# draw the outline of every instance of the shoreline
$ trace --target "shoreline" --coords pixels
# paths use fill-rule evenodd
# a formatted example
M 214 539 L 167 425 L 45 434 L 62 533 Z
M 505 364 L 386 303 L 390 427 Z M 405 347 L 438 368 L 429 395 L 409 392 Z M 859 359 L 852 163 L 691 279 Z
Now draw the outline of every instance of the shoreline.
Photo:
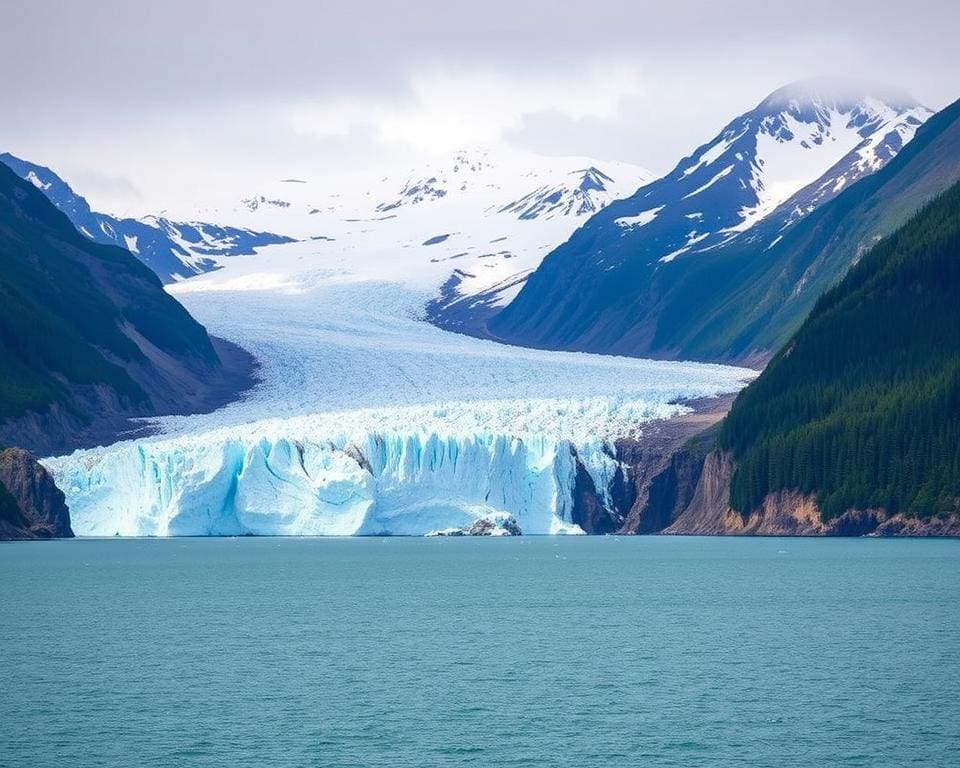
M 729 505 L 729 487 L 736 465 L 732 455 L 717 448 L 716 437 L 721 419 L 732 405 L 735 395 L 714 403 L 706 401 L 693 413 L 664 422 L 651 441 L 642 437 L 618 443 L 617 459 L 629 466 L 637 494 L 617 534 L 628 535 L 819 538 L 960 538 L 960 514 L 947 513 L 927 518 L 910 517 L 904 513 L 891 514 L 882 509 L 849 509 L 837 517 L 826 519 L 822 518 L 815 494 L 803 494 L 798 491 L 783 491 L 769 495 L 760 509 L 745 516 Z

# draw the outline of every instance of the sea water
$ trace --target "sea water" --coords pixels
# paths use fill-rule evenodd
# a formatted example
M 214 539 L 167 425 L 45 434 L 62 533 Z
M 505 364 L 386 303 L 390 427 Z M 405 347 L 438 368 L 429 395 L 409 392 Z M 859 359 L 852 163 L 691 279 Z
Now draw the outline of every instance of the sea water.
M 0 766 L 324 766 L 956 766 L 960 757 L 960 541 L 673 538 L 524 537 L 512 539 L 347 538 L 120 539 L 0 544 L 0 649 Z

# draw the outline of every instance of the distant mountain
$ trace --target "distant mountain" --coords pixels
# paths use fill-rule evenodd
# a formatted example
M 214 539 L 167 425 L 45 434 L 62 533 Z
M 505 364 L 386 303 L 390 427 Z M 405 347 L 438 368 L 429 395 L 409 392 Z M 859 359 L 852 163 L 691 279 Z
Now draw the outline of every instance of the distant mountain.
M 499 213 L 512 213 L 525 220 L 533 220 L 543 216 L 560 215 L 569 215 L 580 216 L 594 213 L 603 208 L 610 199 L 608 186 L 613 187 L 616 183 L 611 177 L 595 167 L 572 170 L 569 175 L 573 181 L 564 183 L 543 186 L 532 191 L 520 199 L 501 207 Z
M 158 277 L 125 249 L 91 242 L 31 183 L 0 163 L 0 431 L 0 445 L 16 445 L 43 454 L 112 439 L 117 433 L 131 428 L 125 417 L 203 410 L 221 404 L 250 382 L 250 358 L 232 345 L 212 341 L 204 329 L 163 288 Z
M 276 243 L 291 242 L 292 238 L 267 232 L 261 232 L 200 222 L 176 222 L 162 217 L 148 216 L 140 219 L 120 218 L 92 211 L 86 200 L 75 192 L 64 180 L 48 168 L 25 161 L 8 153 L 0 154 L 0 161 L 44 193 L 56 207 L 63 211 L 80 232 L 95 242 L 118 245 L 130 251 L 166 282 L 181 279 L 216 268 L 216 258 L 253 253 L 255 248 Z
M 760 377 L 741 393 L 725 421 L 720 440 L 722 448 L 732 451 L 737 465 L 731 485 L 731 505 L 745 516 L 759 509 L 770 495 L 786 490 L 812 497 L 824 520 L 834 518 L 850 510 L 876 510 L 909 517 L 960 516 L 960 268 L 960 184 L 955 184 L 900 228 L 869 250 L 838 285 L 825 294 L 796 334 L 774 358 Z
M 653 176 L 648 170 L 627 164 L 602 162 L 586 158 L 548 158 L 520 151 L 472 149 L 455 152 L 409 170 L 316 179 L 302 177 L 266 182 L 244 198 L 204 208 L 200 216 L 236 222 L 254 229 L 288 233 L 314 244 L 318 252 L 331 251 L 344 256 L 344 270 L 359 270 L 416 284 L 434 298 L 427 310 L 439 324 L 457 328 L 462 320 L 507 304 L 549 250 L 563 242 L 588 217 L 635 190 Z
M 777 90 L 754 109 L 730 122 L 715 139 L 696 150 L 670 173 L 596 214 L 562 246 L 549 255 L 513 302 L 488 324 L 496 337 L 527 345 L 665 357 L 686 356 L 690 352 L 673 338 L 665 338 L 660 325 L 664 314 L 700 316 L 702 302 L 722 295 L 735 280 L 732 275 L 691 286 L 688 281 L 707 266 L 726 263 L 732 250 L 750 250 L 753 267 L 770 262 L 780 240 L 806 217 L 859 180 L 881 169 L 910 141 L 931 112 L 907 96 L 857 84 L 808 81 Z M 713 359 L 738 357 L 720 344 L 697 351 L 700 356 Z M 679 290 L 696 297 L 695 303 L 677 306 L 672 295 Z
M 408 179 L 395 197 L 376 205 L 375 210 L 381 213 L 399 210 L 406 206 L 453 197 L 489 198 L 490 206 L 483 210 L 488 213 L 506 214 L 528 221 L 545 218 L 589 215 L 600 210 L 627 186 L 651 175 L 643 169 L 617 164 L 619 182 L 593 165 L 579 168 L 569 168 L 575 162 L 562 158 L 552 162 L 540 157 L 524 166 L 523 159 L 511 158 L 505 162 L 491 157 L 488 151 L 481 150 L 473 152 L 458 151 L 445 164 L 440 162 L 428 177 Z M 520 195 L 516 200 L 504 200 L 511 193 Z

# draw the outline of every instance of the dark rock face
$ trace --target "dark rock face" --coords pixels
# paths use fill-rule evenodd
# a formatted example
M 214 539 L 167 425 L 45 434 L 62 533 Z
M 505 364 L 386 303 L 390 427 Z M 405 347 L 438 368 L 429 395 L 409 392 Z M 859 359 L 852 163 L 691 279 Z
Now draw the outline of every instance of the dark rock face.
M 11 448 L 0 451 L 0 539 L 41 539 L 73 537 L 69 514 L 64 495 L 56 486 L 50 474 L 27 451 L 17 448 Z
M 689 451 L 679 451 L 672 455 L 661 473 L 654 477 L 649 486 L 647 506 L 643 514 L 639 516 L 637 533 L 652 533 L 662 531 L 672 523 L 691 503 L 702 475 L 704 463 L 702 455 Z
M 630 502 L 617 533 L 640 534 L 659 533 L 671 523 L 690 502 L 695 492 L 703 467 L 703 455 L 695 446 L 672 443 L 659 443 L 649 444 L 643 441 L 623 440 L 618 442 L 618 459 L 629 467 L 628 475 L 632 481 L 629 494 L 623 494 Z
M 607 534 L 616 532 L 623 523 L 623 515 L 618 511 L 629 507 L 629 505 L 617 504 L 617 498 L 613 498 L 612 508 L 608 508 L 602 502 L 594 481 L 579 458 L 575 456 L 576 470 L 573 495 L 572 521 L 588 534 Z M 618 491 L 622 499 L 631 489 L 619 469 L 618 476 L 614 480 L 610 495 L 615 497 Z

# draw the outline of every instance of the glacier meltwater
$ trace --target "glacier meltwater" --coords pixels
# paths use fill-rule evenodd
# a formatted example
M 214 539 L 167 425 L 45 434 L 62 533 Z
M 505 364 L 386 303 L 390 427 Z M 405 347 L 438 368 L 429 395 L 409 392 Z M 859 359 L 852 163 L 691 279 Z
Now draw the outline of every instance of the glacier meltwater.
M 65 494 L 77 535 L 422 535 L 437 530 L 466 527 L 483 517 L 513 516 L 524 533 L 579 533 L 571 518 L 575 478 L 581 469 L 589 473 L 601 497 L 617 470 L 611 441 L 643 430 L 645 423 L 686 412 L 683 401 L 737 391 L 753 372 L 725 366 L 661 362 L 522 349 L 445 332 L 420 320 L 425 294 L 418 287 L 377 280 L 352 270 L 334 271 L 312 260 L 309 245 L 299 243 L 232 260 L 228 269 L 175 286 L 175 294 L 214 334 L 239 342 L 261 360 L 260 384 L 243 399 L 212 414 L 159 419 L 157 435 L 45 460 Z M 264 264 L 307 264 L 281 272 L 260 271 Z

